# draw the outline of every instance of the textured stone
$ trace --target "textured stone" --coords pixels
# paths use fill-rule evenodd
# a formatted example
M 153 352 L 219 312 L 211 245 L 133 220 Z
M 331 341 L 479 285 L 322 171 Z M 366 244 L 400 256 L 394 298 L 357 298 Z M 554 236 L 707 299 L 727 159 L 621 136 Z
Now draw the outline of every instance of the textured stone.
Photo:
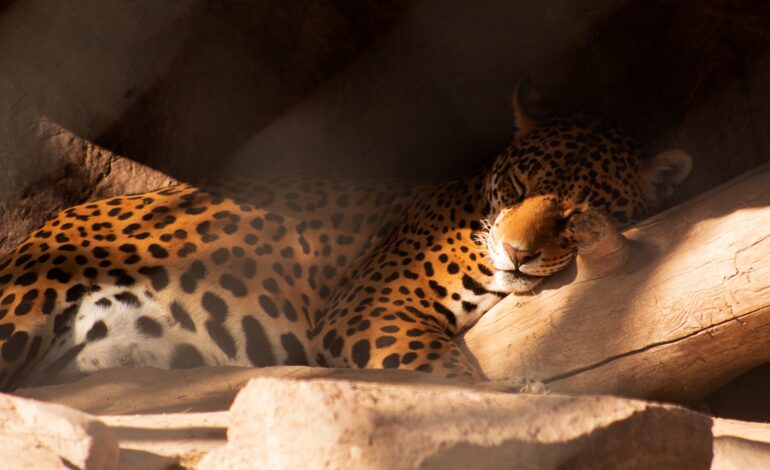
M 117 368 L 98 371 L 90 376 L 73 383 L 17 389 L 14 394 L 23 397 L 62 404 L 88 413 L 102 415 L 176 413 L 187 412 L 211 412 L 228 410 L 238 392 L 250 379 L 260 377 L 275 377 L 299 379 L 323 379 L 352 380 L 366 382 L 454 384 L 454 382 L 427 374 L 398 370 L 368 370 L 338 369 L 298 366 L 286 366 L 259 368 L 221 366 L 174 370 L 163 370 L 152 368 L 142 368 L 139 374 L 134 368 Z
M 163 413 L 122 416 L 102 416 L 102 421 L 113 429 L 120 445 L 120 470 L 166 470 L 178 468 L 174 465 L 180 465 L 184 468 L 195 468 L 195 464 L 207 453 L 225 444 L 228 418 L 226 411 L 212 413 Z
M 291 379 L 261 378 L 252 380 L 239 394 L 231 409 L 227 445 L 209 454 L 200 464 L 200 469 L 271 468 L 330 469 L 334 468 L 431 469 L 482 468 L 707 468 L 712 457 L 711 421 L 708 417 L 677 407 L 609 397 L 581 397 L 513 395 L 449 387 L 352 383 L 326 380 L 300 381 Z
M 203 0 L 185 0 L 169 3 L 140 0 L 132 2 L 85 0 L 74 3 L 64 10 L 56 0 L 24 0 L 0 5 L 0 61 L 3 65 L 0 75 L 0 255 L 9 250 L 47 218 L 67 206 L 90 199 L 110 196 L 124 189 L 146 189 L 167 184 L 171 179 L 148 168 L 123 174 L 118 173 L 115 154 L 94 143 L 95 138 L 113 124 L 134 102 L 166 73 L 173 58 L 189 37 Z
M 317 1 L 292 4 L 273 0 L 215 3 L 193 0 L 175 2 L 82 0 L 61 13 L 55 0 L 26 0 L 0 9 L 5 28 L 0 33 L 0 208 L 0 254 L 12 248 L 24 235 L 57 210 L 75 202 L 114 194 L 106 184 L 94 190 L 103 174 L 123 178 L 106 154 L 90 161 L 79 155 L 93 142 L 115 155 L 124 155 L 177 178 L 198 178 L 222 172 L 254 173 L 284 171 L 317 172 L 347 176 L 454 177 L 477 168 L 507 144 L 511 133 L 509 95 L 517 79 L 528 74 L 561 104 L 621 118 L 653 147 L 681 146 L 697 158 L 694 170 L 679 198 L 689 197 L 768 160 L 770 97 L 765 84 L 770 73 L 770 36 L 766 27 L 770 14 L 767 4 L 750 0 L 527 2 L 461 0 L 447 5 L 426 1 Z M 131 177 L 134 187 L 146 189 L 169 181 Z
M 118 444 L 113 432 L 96 418 L 64 406 L 15 397 L 2 394 L 0 398 L 0 469 L 45 468 L 115 469 L 118 465 Z
M 99 371 L 88 378 L 69 384 L 18 390 L 22 394 L 102 414 L 101 421 L 113 428 L 120 445 L 120 469 L 164 470 L 175 464 L 193 468 L 210 452 L 209 468 L 254 468 L 277 468 L 305 454 L 309 468 L 349 468 L 351 448 L 356 459 L 381 469 L 398 460 L 397 468 L 415 467 L 422 458 L 423 468 L 451 469 L 468 464 L 472 468 L 549 468 L 560 464 L 568 468 L 657 468 L 680 467 L 680 454 L 689 459 L 685 468 L 731 469 L 770 467 L 770 424 L 712 418 L 677 407 L 611 397 L 508 395 L 450 385 L 427 374 L 390 370 L 354 370 L 280 366 L 261 369 L 216 367 L 177 371 L 118 369 Z M 61 459 L 43 447 L 16 454 L 13 468 L 57 468 Z M 220 411 L 228 408 L 239 389 L 252 378 L 259 378 L 239 398 L 232 414 Z M 270 452 L 251 462 L 252 454 L 270 447 Z M 13 435 L 0 452 L 19 440 Z M 231 442 L 224 448 L 228 425 Z M 330 457 L 325 461 L 310 458 L 315 455 Z M 331 458 L 343 454 L 343 464 Z
M 291 2 L 260 0 L 241 2 L 207 2 L 203 0 L 156 1 L 84 0 L 72 3 L 63 11 L 58 0 L 24 0 L 0 5 L 0 64 L 0 255 L 12 249 L 24 236 L 61 209 L 80 202 L 128 192 L 145 191 L 172 183 L 176 178 L 208 178 L 218 173 L 235 147 L 368 46 L 401 15 L 408 0 L 381 2 L 376 0 Z
M 50 216 L 67 207 L 83 201 L 146 191 L 173 184 L 177 180 L 147 166 L 118 156 L 40 115 L 31 125 L 35 131 L 24 144 L 13 140 L 4 145 L 17 144 L 21 147 L 12 150 L 22 156 L 31 153 L 33 157 L 25 161 L 25 165 L 11 165 L 8 173 L 2 174 L 4 151 L 0 142 L 0 256 L 16 246 L 19 242 Z M 17 178 L 12 184 L 3 186 L 4 179 Z M 32 183 L 24 184 L 25 180 L 34 179 Z

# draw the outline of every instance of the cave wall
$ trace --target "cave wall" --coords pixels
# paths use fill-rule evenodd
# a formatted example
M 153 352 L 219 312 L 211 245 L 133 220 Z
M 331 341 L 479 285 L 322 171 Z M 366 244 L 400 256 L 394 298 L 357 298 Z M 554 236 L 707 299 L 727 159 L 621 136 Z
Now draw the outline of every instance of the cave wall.
M 253 136 L 230 163 L 240 169 L 299 171 L 373 176 L 452 177 L 475 168 L 508 143 L 511 135 L 510 95 L 516 81 L 528 75 L 560 105 L 618 119 L 634 131 L 652 152 L 671 146 L 680 146 L 695 155 L 695 170 L 673 202 L 682 201 L 765 161 L 770 157 L 770 90 L 767 85 L 770 74 L 770 5 L 755 1 L 681 1 L 483 2 L 457 1 L 447 5 L 424 0 L 417 3 L 380 46 L 322 85 L 312 96 Z
M 404 12 L 408 1 L 344 0 L 239 1 L 185 0 L 172 2 L 105 0 L 14 0 L 0 6 L 0 254 L 8 251 L 52 213 L 84 200 L 149 189 L 181 180 L 195 180 L 220 168 L 238 146 L 375 42 Z
M 342 0 L 184 0 L 173 2 L 98 0 L 14 0 L 0 9 L 0 254 L 8 250 L 52 213 L 80 201 L 213 176 L 299 172 L 345 177 L 452 178 L 482 166 L 509 142 L 512 132 L 510 98 L 515 82 L 528 75 L 560 105 L 620 119 L 644 141 L 651 152 L 670 146 L 681 146 L 695 157 L 694 171 L 673 202 L 679 202 L 770 159 L 770 32 L 770 3 L 753 0 L 545 0 L 541 2 L 404 0 L 389 2 Z

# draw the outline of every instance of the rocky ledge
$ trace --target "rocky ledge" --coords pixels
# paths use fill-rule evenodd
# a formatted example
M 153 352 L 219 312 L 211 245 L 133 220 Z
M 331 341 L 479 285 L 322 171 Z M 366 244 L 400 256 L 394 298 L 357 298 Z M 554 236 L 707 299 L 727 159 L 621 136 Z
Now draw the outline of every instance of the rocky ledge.
M 256 369 L 224 367 L 173 371 L 149 369 L 116 369 L 103 371 L 78 382 L 19 390 L 13 395 L 0 395 L 0 468 L 166 469 L 173 468 L 228 469 L 251 468 L 386 468 L 390 469 L 519 468 L 757 468 L 770 466 L 770 425 L 717 419 L 678 406 L 607 396 L 572 396 L 509 394 L 459 386 L 423 374 L 398 371 L 363 371 L 286 367 Z

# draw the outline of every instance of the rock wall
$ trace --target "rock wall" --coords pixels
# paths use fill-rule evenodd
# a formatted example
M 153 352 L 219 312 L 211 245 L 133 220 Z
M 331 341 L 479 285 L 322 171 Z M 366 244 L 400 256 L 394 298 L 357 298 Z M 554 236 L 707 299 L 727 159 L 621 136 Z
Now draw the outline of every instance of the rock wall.
M 770 92 L 765 84 L 770 76 L 770 37 L 765 26 L 770 22 L 770 7 L 755 1 L 638 0 L 571 2 L 454 2 L 450 5 L 427 0 L 417 2 L 381 45 L 328 82 L 306 100 L 254 136 L 231 165 L 259 171 L 308 171 L 364 176 L 452 177 L 477 168 L 508 143 L 511 135 L 510 94 L 516 81 L 528 75 L 559 104 L 619 119 L 636 132 L 652 151 L 680 145 L 696 157 L 694 171 L 674 202 L 688 198 L 769 160 Z
M 57 0 L 17 0 L 0 9 L 0 236 L 0 254 L 8 251 L 53 212 L 85 200 L 150 189 L 181 180 L 208 175 L 241 143 L 372 44 L 404 12 L 407 1 L 300 0 L 289 2 L 262 0 L 237 2 L 194 0 L 175 2 L 96 0 L 69 2 L 65 8 Z
M 389 2 L 338 0 L 255 0 L 240 2 L 189 0 L 171 3 L 84 0 L 61 10 L 55 0 L 15 0 L 0 11 L 0 253 L 6 251 L 50 213 L 75 202 L 119 193 L 125 186 L 95 190 L 108 172 L 113 181 L 131 179 L 107 168 L 120 155 L 160 172 L 127 185 L 132 191 L 213 174 L 307 172 L 347 176 L 442 178 L 457 176 L 486 163 L 511 138 L 510 94 L 516 80 L 529 75 L 560 104 L 622 119 L 654 149 L 678 144 L 696 156 L 695 170 L 678 197 L 680 201 L 769 159 L 770 93 L 764 85 L 770 73 L 770 6 L 750 0 L 614 0 L 519 2 L 489 2 L 416 0 Z
M 25 399 L 0 395 L 0 422 L 7 420 L 14 428 L 0 426 L 0 449 L 7 450 L 0 468 L 47 464 L 46 468 L 73 468 L 55 464 L 64 457 L 79 468 L 115 468 L 115 449 L 119 446 L 118 469 L 212 468 L 289 468 L 328 469 L 361 468 L 406 469 L 520 468 L 533 469 L 570 468 L 583 469 L 710 468 L 714 469 L 765 468 L 770 462 L 770 428 L 766 423 L 746 423 L 712 418 L 680 407 L 607 396 L 552 396 L 498 393 L 450 384 L 425 374 L 395 370 L 340 370 L 285 366 L 260 369 L 204 368 L 171 371 L 124 369 L 103 370 L 79 382 L 17 391 Z M 40 416 L 57 426 L 40 427 Z

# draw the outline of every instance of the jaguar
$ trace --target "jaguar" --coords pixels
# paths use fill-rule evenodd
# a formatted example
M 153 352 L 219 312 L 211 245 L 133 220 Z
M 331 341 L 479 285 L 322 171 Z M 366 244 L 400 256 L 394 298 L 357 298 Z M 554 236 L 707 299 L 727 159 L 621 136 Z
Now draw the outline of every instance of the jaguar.
M 188 368 L 222 364 L 249 366 L 294 365 L 353 368 L 393 368 L 420 371 L 466 382 L 484 381 L 483 373 L 453 340 L 506 295 L 528 295 L 544 279 L 568 266 L 581 248 L 580 220 L 591 215 L 613 231 L 649 215 L 691 171 L 691 156 L 676 148 L 648 154 L 623 127 L 588 115 L 554 109 L 527 81 L 518 86 L 513 101 L 514 127 L 512 143 L 491 163 L 464 178 L 446 182 L 353 182 L 315 177 L 287 176 L 253 179 L 235 178 L 199 186 L 185 183 L 148 192 L 83 203 L 56 214 L 0 260 L 0 388 L 10 391 L 19 386 L 70 381 L 109 366 Z

